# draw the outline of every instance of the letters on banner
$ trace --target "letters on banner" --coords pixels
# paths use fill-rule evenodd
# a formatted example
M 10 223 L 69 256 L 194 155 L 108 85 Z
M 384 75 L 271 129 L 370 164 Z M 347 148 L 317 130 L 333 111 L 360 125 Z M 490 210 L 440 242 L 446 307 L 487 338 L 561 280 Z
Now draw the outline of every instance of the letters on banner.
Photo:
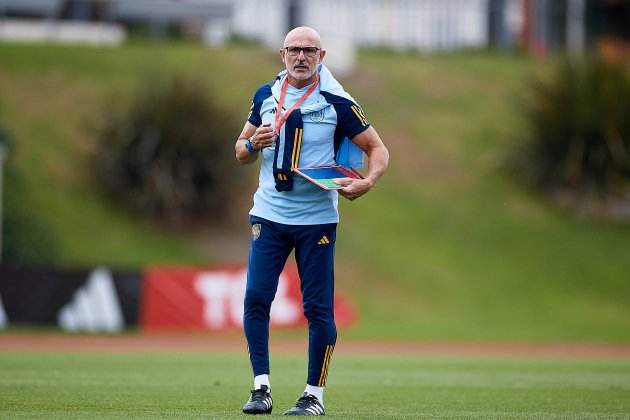
M 193 267 L 152 267 L 145 272 L 140 311 L 140 326 L 145 330 L 175 330 L 179 329 L 220 331 L 241 328 L 243 323 L 243 302 L 245 291 L 247 273 L 246 269 L 239 267 L 206 270 Z M 271 308 L 270 323 L 272 327 L 296 327 L 306 325 L 306 320 L 303 314 L 299 277 L 294 266 L 288 266 L 280 276 L 277 292 Z M 341 327 L 352 325 L 356 320 L 356 309 L 345 296 L 339 295 L 335 297 L 335 317 L 337 325 Z

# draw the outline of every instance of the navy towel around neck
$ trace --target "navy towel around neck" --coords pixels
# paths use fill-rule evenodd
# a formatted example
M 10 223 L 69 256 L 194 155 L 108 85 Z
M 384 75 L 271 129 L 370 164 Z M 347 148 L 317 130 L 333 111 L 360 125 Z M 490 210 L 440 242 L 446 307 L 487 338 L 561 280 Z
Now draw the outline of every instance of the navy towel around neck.
M 303 123 L 301 109 L 296 109 L 289 115 L 283 128 L 284 137 L 282 141 L 279 137 L 276 141 L 274 157 L 273 172 L 276 190 L 280 192 L 293 190 L 293 169 L 298 167 L 303 130 Z M 279 165 L 279 156 L 283 156 Z

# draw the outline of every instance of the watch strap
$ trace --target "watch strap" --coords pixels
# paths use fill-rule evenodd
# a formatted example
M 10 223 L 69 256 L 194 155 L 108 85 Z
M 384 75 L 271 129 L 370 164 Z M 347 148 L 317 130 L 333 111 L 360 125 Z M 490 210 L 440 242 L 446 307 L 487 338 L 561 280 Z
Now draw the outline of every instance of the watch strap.
M 251 154 L 259 152 L 257 151 L 259 150 L 255 149 L 250 139 L 249 138 L 245 140 L 245 146 L 248 151 Z

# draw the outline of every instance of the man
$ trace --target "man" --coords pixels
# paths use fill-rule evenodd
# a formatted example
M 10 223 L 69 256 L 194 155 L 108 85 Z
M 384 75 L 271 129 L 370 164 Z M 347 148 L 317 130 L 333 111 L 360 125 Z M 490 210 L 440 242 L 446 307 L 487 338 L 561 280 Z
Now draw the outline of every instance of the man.
M 262 154 L 258 191 L 254 194 L 254 205 L 250 213 L 252 228 L 244 316 L 244 328 L 254 375 L 254 388 L 242 411 L 252 414 L 272 413 L 272 405 L 268 348 L 270 307 L 275 295 L 280 274 L 290 253 L 294 249 L 301 282 L 304 310 L 309 329 L 308 370 L 306 389 L 295 405 L 285 415 L 324 415 L 323 392 L 337 335 L 333 313 L 334 279 L 333 261 L 338 213 L 337 209 L 338 193 L 351 201 L 367 193 L 386 170 L 389 154 L 378 134 L 367 121 L 361 109 L 321 63 L 326 54 L 317 31 L 311 28 L 299 27 L 289 32 L 279 53 L 285 68 L 274 81 L 259 88 L 255 94 L 249 117 L 235 145 L 237 160 L 244 164 L 252 163 Z M 337 191 L 325 190 L 292 173 L 294 168 L 335 164 L 335 153 L 346 136 L 367 155 L 369 169 L 364 179 L 343 178 L 336 181 L 343 188 Z

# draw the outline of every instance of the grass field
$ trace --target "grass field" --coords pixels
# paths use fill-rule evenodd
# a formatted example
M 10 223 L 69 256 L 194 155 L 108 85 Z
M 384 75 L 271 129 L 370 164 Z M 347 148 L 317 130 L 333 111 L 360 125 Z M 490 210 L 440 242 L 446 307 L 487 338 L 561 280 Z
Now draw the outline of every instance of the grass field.
M 501 167 L 524 124 L 516 106 L 535 67 L 546 67 L 523 56 L 500 56 L 482 52 L 436 55 L 396 54 L 385 51 L 362 51 L 357 72 L 343 82 L 364 108 L 391 151 L 391 168 L 376 189 L 358 202 L 341 202 L 342 219 L 337 242 L 337 290 L 350 292 L 359 305 L 361 324 L 346 333 L 354 338 L 411 339 L 514 340 L 550 341 L 559 340 L 626 342 L 630 341 L 630 294 L 628 244 L 630 225 L 582 219 L 563 213 L 515 183 Z M 226 256 L 244 264 L 248 229 L 245 224 L 218 237 L 203 229 L 192 232 L 172 232 L 128 214 L 119 204 L 104 199 L 94 184 L 89 157 L 94 145 L 94 126 L 107 100 L 123 100 L 143 80 L 159 69 L 164 71 L 183 70 L 208 80 L 212 89 L 224 100 L 227 111 L 245 117 L 252 91 L 280 68 L 276 56 L 254 46 L 232 45 L 212 50 L 189 44 L 130 43 L 118 48 L 89 48 L 0 44 L 0 122 L 13 133 L 17 143 L 11 161 L 26 185 L 17 200 L 47 223 L 58 238 L 58 265 L 138 267 L 153 263 L 214 263 Z M 255 187 L 255 169 L 250 167 L 251 184 L 245 194 L 250 195 Z M 247 199 L 240 211 L 245 219 Z
M 559 360 L 388 357 L 343 355 L 333 358 L 325 400 L 328 417 L 336 419 L 409 419 L 428 418 L 453 419 L 630 419 L 630 360 Z M 72 353 L 1 353 L 0 358 L 0 419 L 81 419 L 140 418 L 217 419 L 248 418 L 240 412 L 250 386 L 250 372 L 246 354 L 202 354 L 180 353 L 140 354 Z M 272 356 L 272 381 L 275 417 L 291 406 L 304 386 L 305 358 L 287 354 Z

